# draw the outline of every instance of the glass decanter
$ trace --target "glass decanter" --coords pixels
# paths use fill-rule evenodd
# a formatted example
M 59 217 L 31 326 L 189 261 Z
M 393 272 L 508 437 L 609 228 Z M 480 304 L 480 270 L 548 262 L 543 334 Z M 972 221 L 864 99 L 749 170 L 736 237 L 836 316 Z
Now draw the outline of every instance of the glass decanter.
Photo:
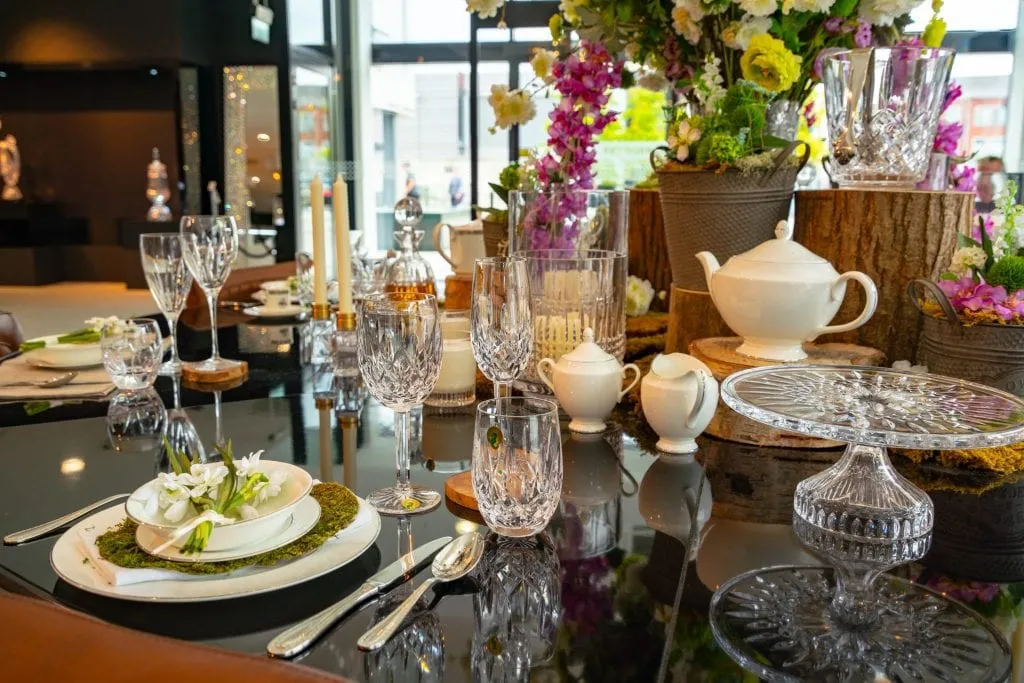
M 423 215 L 422 205 L 415 198 L 407 197 L 396 203 L 394 213 L 396 222 L 401 226 L 401 230 L 394 235 L 395 240 L 400 249 L 400 254 L 388 266 L 385 288 L 386 292 L 413 292 L 432 295 L 436 294 L 434 275 L 431 267 L 419 252 L 419 245 L 424 235 L 423 231 L 415 230 L 415 226 L 421 222 Z

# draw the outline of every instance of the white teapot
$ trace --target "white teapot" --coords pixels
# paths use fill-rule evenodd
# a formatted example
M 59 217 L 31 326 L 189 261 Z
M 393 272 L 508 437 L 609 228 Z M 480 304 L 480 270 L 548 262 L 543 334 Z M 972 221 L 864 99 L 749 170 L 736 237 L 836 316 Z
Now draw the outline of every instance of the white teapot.
M 695 255 L 705 269 L 708 289 L 719 312 L 728 326 L 744 340 L 737 352 L 751 357 L 779 361 L 798 361 L 807 357 L 801 345 L 822 335 L 849 331 L 864 325 L 876 310 L 878 297 L 875 283 L 864 273 L 853 271 L 840 275 L 829 262 L 792 240 L 792 227 L 781 220 L 776 229 L 776 239 L 766 241 L 748 252 L 732 257 L 721 268 L 714 255 L 705 251 Z M 828 326 L 844 300 L 847 280 L 855 280 L 865 288 L 866 300 L 864 309 L 856 319 L 846 324 Z
M 562 356 L 556 364 L 551 358 L 545 358 L 537 363 L 537 372 L 540 378 L 554 393 L 561 406 L 572 419 L 569 425 L 569 430 L 586 433 L 595 433 L 605 431 L 604 421 L 615 406 L 640 378 L 640 372 L 636 365 L 630 364 L 623 367 L 616 358 L 606 352 L 594 342 L 593 330 L 587 327 L 583 333 L 583 342 L 571 352 Z M 635 374 L 633 381 L 623 390 L 622 382 L 627 370 L 632 370 Z M 551 369 L 550 377 L 546 372 L 546 367 Z
M 483 235 L 483 222 L 479 219 L 467 224 L 454 227 L 442 222 L 434 227 L 433 240 L 436 250 L 452 267 L 456 273 L 465 274 L 471 274 L 475 260 L 486 257 Z M 447 230 L 450 249 L 447 253 L 442 246 L 443 242 L 440 235 Z
M 698 450 L 695 438 L 703 432 L 713 417 L 718 403 L 718 385 L 709 368 L 696 358 L 682 353 L 660 354 L 652 361 L 651 370 L 643 379 L 641 386 L 641 405 L 645 418 L 660 438 L 656 445 L 659 450 L 668 453 L 692 453 Z

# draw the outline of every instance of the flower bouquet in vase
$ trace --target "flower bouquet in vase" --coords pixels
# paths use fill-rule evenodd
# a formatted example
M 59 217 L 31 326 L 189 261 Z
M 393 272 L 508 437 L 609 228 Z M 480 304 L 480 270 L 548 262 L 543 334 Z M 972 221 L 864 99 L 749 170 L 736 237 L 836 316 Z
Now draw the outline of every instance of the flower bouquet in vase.
M 958 246 L 948 270 L 937 283 L 922 279 L 911 282 L 909 292 L 911 300 L 923 313 L 923 328 L 918 355 L 918 361 L 926 364 L 931 372 L 979 382 L 1024 396 L 1024 206 L 1015 204 L 1016 184 L 1010 180 L 991 215 L 979 216 L 972 235 L 958 235 Z

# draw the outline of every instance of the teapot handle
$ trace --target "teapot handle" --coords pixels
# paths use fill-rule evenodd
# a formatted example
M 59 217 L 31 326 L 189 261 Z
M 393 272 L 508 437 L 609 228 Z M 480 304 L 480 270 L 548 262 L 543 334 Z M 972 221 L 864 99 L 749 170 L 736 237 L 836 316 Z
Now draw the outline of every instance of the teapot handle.
M 811 341 L 821 335 L 845 332 L 861 327 L 871 318 L 877 308 L 878 298 L 876 286 L 869 276 L 856 270 L 841 275 L 831 286 L 831 294 L 833 301 L 837 298 L 837 289 L 840 284 L 850 280 L 854 280 L 861 284 L 865 291 L 866 297 L 865 307 L 859 316 L 852 321 L 845 324 L 824 327 L 817 331 L 815 335 L 804 341 Z
M 554 393 L 554 386 L 552 381 L 548 374 L 545 373 L 545 366 L 551 366 L 553 372 L 554 362 L 551 358 L 544 358 L 537 363 L 537 372 L 542 382 Z
M 618 399 L 620 402 L 628 392 L 633 389 L 641 377 L 641 372 L 637 366 L 631 363 L 624 366 L 623 369 L 623 375 L 631 369 L 634 373 L 634 379 L 627 387 L 619 392 Z
M 455 269 L 455 264 L 452 259 L 450 251 L 446 254 L 442 247 L 441 236 L 442 230 L 446 230 L 449 235 L 449 244 L 450 240 L 451 227 L 446 223 L 440 223 L 435 226 L 433 232 L 433 241 L 435 248 L 445 261 L 446 261 Z

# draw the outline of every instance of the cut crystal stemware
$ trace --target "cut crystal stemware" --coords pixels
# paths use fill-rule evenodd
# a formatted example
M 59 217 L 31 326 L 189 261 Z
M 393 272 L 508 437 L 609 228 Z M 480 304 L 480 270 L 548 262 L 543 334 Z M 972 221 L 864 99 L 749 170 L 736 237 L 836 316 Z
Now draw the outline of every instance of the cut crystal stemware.
M 773 427 L 850 444 L 842 458 L 830 468 L 799 483 L 794 498 L 793 528 L 803 544 L 826 560 L 834 569 L 772 568 L 741 575 L 719 588 L 712 603 L 711 618 L 717 640 L 744 666 L 767 680 L 788 681 L 822 677 L 856 681 L 868 671 L 896 680 L 916 680 L 914 671 L 946 672 L 950 680 L 1001 680 L 989 674 L 1009 664 L 1007 647 L 986 620 L 940 595 L 906 582 L 893 590 L 891 577 L 878 581 L 881 572 L 924 556 L 930 545 L 935 510 L 929 496 L 894 470 L 886 450 L 888 446 L 919 449 L 969 449 L 1004 445 L 1024 439 L 1024 403 L 1018 397 L 989 387 L 951 378 L 870 367 L 793 365 L 756 368 L 733 374 L 722 385 L 722 400 L 740 414 Z

